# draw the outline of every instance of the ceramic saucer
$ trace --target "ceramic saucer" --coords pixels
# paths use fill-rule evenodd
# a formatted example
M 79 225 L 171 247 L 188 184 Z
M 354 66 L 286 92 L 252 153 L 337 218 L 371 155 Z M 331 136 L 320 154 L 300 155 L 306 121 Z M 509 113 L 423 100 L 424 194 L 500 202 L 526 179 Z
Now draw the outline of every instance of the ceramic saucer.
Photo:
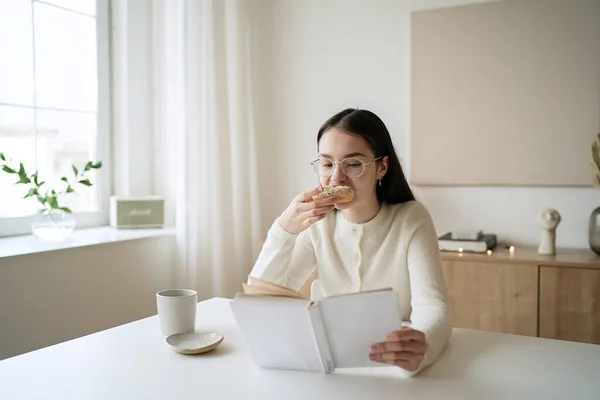
M 213 350 L 224 340 L 223 336 L 213 332 L 197 332 L 193 333 L 181 333 L 168 336 L 165 341 L 167 345 L 173 349 L 173 350 L 182 354 L 199 354 L 208 352 Z

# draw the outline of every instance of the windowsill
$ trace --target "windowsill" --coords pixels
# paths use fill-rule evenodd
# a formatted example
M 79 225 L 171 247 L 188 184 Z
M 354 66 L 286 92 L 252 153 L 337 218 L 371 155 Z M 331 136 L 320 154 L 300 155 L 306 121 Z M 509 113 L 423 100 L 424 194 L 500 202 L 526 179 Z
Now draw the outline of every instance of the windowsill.
M 92 228 L 80 229 L 75 230 L 71 237 L 67 240 L 63 242 L 49 242 L 43 241 L 32 235 L 0 238 L 0 259 L 5 258 L 30 254 L 97 245 L 109 243 L 121 242 L 153 237 L 174 235 L 176 230 L 172 228 L 152 229 L 118 229 L 106 226 Z

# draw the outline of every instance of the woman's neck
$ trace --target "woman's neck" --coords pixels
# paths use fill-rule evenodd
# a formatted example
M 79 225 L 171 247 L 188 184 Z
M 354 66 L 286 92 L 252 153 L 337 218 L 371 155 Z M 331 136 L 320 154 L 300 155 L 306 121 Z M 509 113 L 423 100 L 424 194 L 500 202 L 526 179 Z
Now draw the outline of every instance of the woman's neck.
M 378 200 L 375 200 L 366 204 L 361 205 L 357 205 L 348 209 L 342 211 L 343 217 L 348 221 L 354 223 L 364 223 L 369 221 L 376 217 L 381 209 L 381 205 Z

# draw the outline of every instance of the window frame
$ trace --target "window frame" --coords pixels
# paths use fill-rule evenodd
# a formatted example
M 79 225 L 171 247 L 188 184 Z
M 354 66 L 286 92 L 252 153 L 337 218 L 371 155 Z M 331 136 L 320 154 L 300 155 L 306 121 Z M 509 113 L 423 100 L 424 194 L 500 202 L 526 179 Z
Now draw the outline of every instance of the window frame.
M 112 158 L 112 114 L 111 109 L 112 105 L 111 98 L 111 25 L 110 0 L 96 0 L 97 67 L 98 100 L 97 111 L 97 125 L 96 146 L 98 160 L 102 160 L 103 166 L 98 172 L 98 178 L 93 184 L 97 191 L 99 210 L 94 212 L 85 212 L 75 213 L 77 224 L 76 229 L 109 225 L 109 204 L 112 191 Z M 0 238 L 31 234 L 31 224 L 36 217 L 34 214 L 29 216 L 12 218 L 0 218 Z

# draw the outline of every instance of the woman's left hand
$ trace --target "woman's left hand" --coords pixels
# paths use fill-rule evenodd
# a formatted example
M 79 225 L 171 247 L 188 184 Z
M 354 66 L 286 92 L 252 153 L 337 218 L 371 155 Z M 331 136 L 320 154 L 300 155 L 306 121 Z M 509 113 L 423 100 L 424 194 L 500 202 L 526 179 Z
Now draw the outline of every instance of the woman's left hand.
M 424 333 L 420 331 L 409 328 L 399 331 L 395 331 L 390 334 L 385 342 L 373 344 L 371 348 L 370 360 L 374 361 L 398 366 L 408 371 L 415 371 L 420 365 L 428 348 L 428 345 Z

